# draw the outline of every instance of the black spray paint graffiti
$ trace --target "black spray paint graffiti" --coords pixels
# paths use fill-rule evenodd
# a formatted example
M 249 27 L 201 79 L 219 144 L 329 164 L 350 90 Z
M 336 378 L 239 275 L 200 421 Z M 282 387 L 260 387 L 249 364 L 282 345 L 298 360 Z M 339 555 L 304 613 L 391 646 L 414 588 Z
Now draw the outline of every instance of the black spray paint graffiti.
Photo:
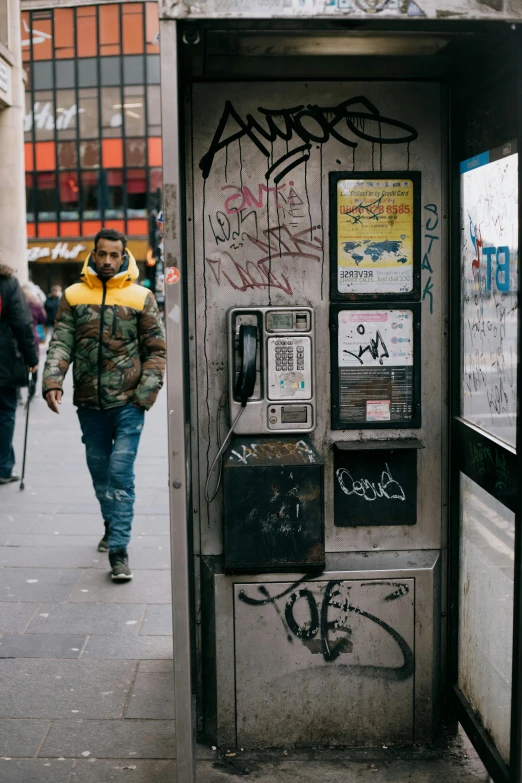
M 353 651 L 352 631 L 349 622 L 350 613 L 357 614 L 382 628 L 395 642 L 403 655 L 403 666 L 394 667 L 354 664 L 348 667 L 368 676 L 377 676 L 391 680 L 400 681 L 410 678 L 414 671 L 414 653 L 402 635 L 383 620 L 350 603 L 350 585 L 337 580 L 331 580 L 326 585 L 320 609 L 312 592 L 306 587 L 299 587 L 305 582 L 310 582 L 309 577 L 304 577 L 276 596 L 271 596 L 264 584 L 258 587 L 259 591 L 264 597 L 260 599 L 253 598 L 241 590 L 238 598 L 249 606 L 260 606 L 272 604 L 281 617 L 281 613 L 275 602 L 289 595 L 284 612 L 284 623 L 289 632 L 287 638 L 289 642 L 293 641 L 292 635 L 302 641 L 312 654 L 320 653 L 326 662 L 336 661 L 341 654 Z M 397 600 L 408 594 L 409 586 L 405 583 L 383 582 L 361 583 L 361 587 L 391 586 L 395 589 L 383 599 L 387 602 Z M 295 607 L 302 598 L 306 601 L 310 615 L 306 623 L 299 624 L 295 618 Z M 332 633 L 346 634 L 342 638 L 334 640 L 330 637 Z M 330 618 L 330 609 L 336 610 L 335 618 Z
M 353 356 L 362 366 L 364 363 L 362 358 L 367 351 L 369 353 L 373 360 L 378 360 L 380 365 L 383 365 L 383 358 L 389 358 L 389 354 L 386 345 L 383 340 L 381 333 L 377 329 L 375 340 L 370 337 L 366 345 L 360 345 L 357 354 L 343 348 L 343 353 Z M 361 335 L 365 335 L 365 328 L 363 324 L 359 324 L 356 331 Z
M 425 204 L 424 209 L 429 213 L 426 220 L 425 229 L 429 233 L 425 233 L 425 238 L 429 240 L 429 244 L 424 254 L 422 262 L 422 269 L 429 272 L 429 276 L 424 287 L 422 297 L 422 301 L 429 297 L 430 314 L 433 314 L 433 285 L 432 281 L 433 271 L 430 260 L 430 255 L 434 241 L 440 241 L 440 236 L 431 233 L 437 228 L 439 222 L 438 209 L 436 204 Z
M 209 148 L 198 163 L 204 179 L 208 178 L 216 153 L 233 142 L 247 137 L 271 163 L 265 174 L 267 182 L 273 174 L 273 181 L 276 186 L 290 171 L 310 158 L 312 142 L 321 145 L 329 141 L 331 137 L 354 150 L 358 146 L 358 142 L 346 137 L 341 131 L 341 122 L 354 136 L 373 144 L 386 145 L 409 144 L 419 136 L 415 128 L 398 120 L 382 116 L 376 106 L 363 96 L 357 96 L 332 107 L 321 107 L 315 104 L 299 105 L 289 108 L 274 109 L 258 108 L 258 112 L 263 116 L 264 125 L 249 114 L 243 120 L 230 101 L 226 101 L 224 110 Z M 263 140 L 272 145 L 278 138 L 290 142 L 295 136 L 303 143 L 271 162 L 271 149 L 264 145 Z M 382 136 L 383 127 L 402 131 L 403 135 Z M 224 135 L 230 122 L 235 122 L 239 129 Z M 366 130 L 366 124 L 370 124 L 372 129 Z

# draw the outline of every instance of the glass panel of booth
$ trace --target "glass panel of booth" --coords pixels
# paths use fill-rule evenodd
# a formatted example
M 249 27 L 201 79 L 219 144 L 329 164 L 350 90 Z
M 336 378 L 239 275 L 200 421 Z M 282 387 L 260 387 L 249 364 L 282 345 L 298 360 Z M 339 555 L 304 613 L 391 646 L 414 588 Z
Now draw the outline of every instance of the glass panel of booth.
M 514 141 L 460 163 L 461 202 L 461 415 L 470 422 L 513 446 L 516 441 L 517 302 L 518 230 L 518 155 Z
M 513 621 L 515 514 L 462 472 L 460 478 L 460 576 L 459 599 L 459 662 L 458 685 L 463 694 L 479 717 L 505 761 L 509 762 L 510 739 Z

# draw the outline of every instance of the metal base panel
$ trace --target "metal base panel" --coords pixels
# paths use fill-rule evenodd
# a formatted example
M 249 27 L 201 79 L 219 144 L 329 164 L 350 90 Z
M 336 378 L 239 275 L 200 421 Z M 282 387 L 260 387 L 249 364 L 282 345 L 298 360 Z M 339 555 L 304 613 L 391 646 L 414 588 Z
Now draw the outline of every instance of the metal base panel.
M 395 552 L 326 554 L 326 570 L 315 576 L 298 574 L 224 575 L 221 557 L 202 557 L 204 668 L 204 728 L 206 739 L 219 746 L 250 748 L 290 746 L 367 746 L 430 742 L 436 734 L 439 714 L 440 629 L 440 553 L 436 551 L 399 551 Z

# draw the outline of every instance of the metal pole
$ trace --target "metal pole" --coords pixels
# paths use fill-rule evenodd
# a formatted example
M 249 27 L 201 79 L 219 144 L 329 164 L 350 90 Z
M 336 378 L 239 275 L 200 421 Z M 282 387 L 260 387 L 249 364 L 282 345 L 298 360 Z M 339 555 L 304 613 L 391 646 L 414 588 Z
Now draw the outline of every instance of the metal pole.
M 176 729 L 176 782 L 181 783 L 195 783 L 195 725 L 192 702 L 190 577 L 188 507 L 187 446 L 185 436 L 185 348 L 186 343 L 183 292 L 185 267 L 182 263 L 180 188 L 181 181 L 179 97 L 177 51 L 177 26 L 175 21 L 161 21 L 161 48 L 163 155 L 164 243 L 165 275 L 165 320 L 167 335 L 167 382 L 169 437 L 169 472 L 171 540 L 175 723 Z

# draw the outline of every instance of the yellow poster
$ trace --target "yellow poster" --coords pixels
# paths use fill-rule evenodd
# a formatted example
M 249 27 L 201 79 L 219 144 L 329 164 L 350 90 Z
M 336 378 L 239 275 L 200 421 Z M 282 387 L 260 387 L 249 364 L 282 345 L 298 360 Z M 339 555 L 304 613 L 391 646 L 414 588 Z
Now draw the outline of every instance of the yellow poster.
M 385 172 L 382 179 L 346 179 L 337 182 L 337 250 L 338 290 L 342 293 L 403 293 L 413 291 L 413 240 L 414 214 L 414 185 L 411 179 L 385 179 Z

